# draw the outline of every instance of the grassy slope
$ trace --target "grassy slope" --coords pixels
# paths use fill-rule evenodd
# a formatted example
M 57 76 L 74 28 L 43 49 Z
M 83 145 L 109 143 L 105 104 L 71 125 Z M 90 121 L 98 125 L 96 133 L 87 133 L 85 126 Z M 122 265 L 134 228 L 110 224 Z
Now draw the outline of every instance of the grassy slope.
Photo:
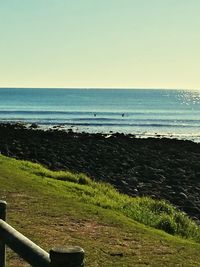
M 84 248 L 86 252 L 87 266 L 102 266 L 100 267 L 118 266 L 200 266 L 200 245 L 180 238 L 168 235 L 161 231 L 146 227 L 125 216 L 119 212 L 101 208 L 96 205 L 88 203 L 82 196 L 81 186 L 74 186 L 74 183 L 59 181 L 49 178 L 44 177 L 43 173 L 34 174 L 29 164 L 25 164 L 21 162 L 1 156 L 0 159 L 0 198 L 5 199 L 8 203 L 8 222 L 42 247 L 48 251 L 51 247 L 58 245 L 78 245 Z M 9 253 L 8 258 L 9 263 L 8 266 L 29 266 L 18 260 L 14 253 Z

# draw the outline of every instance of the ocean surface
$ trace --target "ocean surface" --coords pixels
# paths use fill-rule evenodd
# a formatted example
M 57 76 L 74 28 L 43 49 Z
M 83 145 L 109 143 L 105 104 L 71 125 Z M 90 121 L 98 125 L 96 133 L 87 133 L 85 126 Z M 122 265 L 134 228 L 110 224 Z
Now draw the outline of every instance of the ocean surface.
M 130 89 L 40 89 L 0 88 L 0 122 L 16 122 L 37 123 L 41 127 L 46 128 L 58 125 L 65 129 L 73 129 L 73 131 L 99 132 L 104 133 L 117 132 L 134 134 L 139 137 L 160 136 L 173 138 L 186 139 L 200 142 L 200 91 L 174 90 Z

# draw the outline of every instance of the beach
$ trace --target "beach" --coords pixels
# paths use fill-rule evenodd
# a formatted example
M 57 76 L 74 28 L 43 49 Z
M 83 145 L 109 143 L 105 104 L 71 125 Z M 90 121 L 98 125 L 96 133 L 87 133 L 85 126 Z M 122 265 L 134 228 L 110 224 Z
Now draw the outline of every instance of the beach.
M 150 196 L 157 199 L 166 199 L 193 218 L 199 220 L 200 216 L 200 144 L 190 141 L 162 138 L 137 138 L 133 135 L 116 133 L 106 134 L 75 133 L 71 130 L 67 132 L 57 128 L 53 128 L 45 131 L 38 128 L 36 124 L 29 126 L 18 123 L 14 124 L 6 123 L 0 123 L 0 150 L 1 154 L 19 159 L 30 160 L 30 161 L 40 163 L 52 170 L 68 170 L 74 172 L 81 172 L 86 174 L 93 179 L 97 181 L 108 182 L 121 192 L 133 196 Z

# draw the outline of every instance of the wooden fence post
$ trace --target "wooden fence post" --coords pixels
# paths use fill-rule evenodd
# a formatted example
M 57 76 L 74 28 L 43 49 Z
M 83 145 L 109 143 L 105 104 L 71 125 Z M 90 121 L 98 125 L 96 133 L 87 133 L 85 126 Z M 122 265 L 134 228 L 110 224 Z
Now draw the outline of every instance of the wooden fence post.
M 0 267 L 6 267 L 6 251 L 5 244 L 0 238 Z M 7 205 L 6 201 L 1 201 L 0 199 L 0 219 L 3 219 L 1 220 L 6 221 L 6 209 Z
M 60 248 L 55 248 L 51 249 L 49 253 L 50 255 L 51 266 L 54 267 L 84 267 L 84 251 L 81 247 L 75 246 L 76 247 Z
M 77 246 L 64 248 L 55 248 L 51 249 L 49 253 L 48 253 L 42 249 L 8 224 L 6 222 L 6 209 L 7 203 L 0 200 L 0 267 L 6 267 L 6 245 L 7 245 L 23 258 L 26 261 L 32 265 L 30 266 L 55 267 L 84 267 L 84 250 L 80 247 Z

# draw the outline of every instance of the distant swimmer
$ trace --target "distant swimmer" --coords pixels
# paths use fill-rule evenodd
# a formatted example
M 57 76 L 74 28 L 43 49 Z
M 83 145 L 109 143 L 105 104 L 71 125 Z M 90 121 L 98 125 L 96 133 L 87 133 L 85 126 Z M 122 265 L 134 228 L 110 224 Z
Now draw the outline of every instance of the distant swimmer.
M 96 117 L 96 113 L 94 113 L 94 117 Z
M 123 112 L 122 116 L 123 118 L 125 114 Z

